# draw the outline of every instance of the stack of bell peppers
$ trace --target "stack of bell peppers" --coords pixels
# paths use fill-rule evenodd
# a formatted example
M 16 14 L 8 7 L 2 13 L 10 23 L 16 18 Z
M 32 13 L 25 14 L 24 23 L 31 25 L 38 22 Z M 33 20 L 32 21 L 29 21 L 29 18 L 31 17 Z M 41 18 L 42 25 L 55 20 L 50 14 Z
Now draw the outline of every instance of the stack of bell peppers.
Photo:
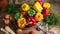
M 50 16 L 50 11 L 49 13 L 50 5 L 50 4 L 46 2 L 38 1 L 36 1 L 31 7 L 29 4 L 25 3 L 21 5 L 20 9 L 21 11 L 16 13 L 14 16 L 14 17 L 17 22 L 18 27 L 21 28 L 25 28 L 23 27 L 27 26 L 31 27 L 36 25 L 36 23 L 44 19 L 44 17 L 49 16 Z
M 51 7 L 49 3 L 45 2 L 43 5 L 43 12 L 42 10 L 43 17 L 50 16 L 50 12 L 49 11 L 50 7 Z

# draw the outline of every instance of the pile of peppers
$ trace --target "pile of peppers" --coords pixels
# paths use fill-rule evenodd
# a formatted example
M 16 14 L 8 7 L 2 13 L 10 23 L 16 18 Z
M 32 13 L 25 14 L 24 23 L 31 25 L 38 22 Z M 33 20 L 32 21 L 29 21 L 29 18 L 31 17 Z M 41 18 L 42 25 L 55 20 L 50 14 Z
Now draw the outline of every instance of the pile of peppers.
M 35 1 L 35 2 L 32 6 L 28 5 L 30 4 L 24 3 L 20 6 L 20 9 L 21 11 L 15 13 L 14 18 L 17 22 L 18 27 L 22 29 L 23 28 L 27 26 L 31 27 L 36 25 L 37 22 L 42 21 L 45 17 L 50 16 L 50 11 L 49 13 L 50 7 L 50 3 L 39 1 Z

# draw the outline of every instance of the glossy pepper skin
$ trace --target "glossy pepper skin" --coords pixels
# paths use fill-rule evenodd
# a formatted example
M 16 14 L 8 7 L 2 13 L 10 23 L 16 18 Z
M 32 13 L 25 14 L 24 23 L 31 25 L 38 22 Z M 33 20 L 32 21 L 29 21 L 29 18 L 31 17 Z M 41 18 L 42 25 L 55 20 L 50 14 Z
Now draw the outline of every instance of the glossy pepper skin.
M 25 11 L 27 11 L 31 8 L 30 7 L 27 3 L 23 3 L 25 4 L 22 4 L 21 9 Z
M 49 8 L 44 8 L 42 12 L 44 18 L 45 17 L 50 16 Z
M 40 5 L 43 6 L 44 2 L 43 1 L 39 1 Z
M 34 18 L 36 21 L 41 21 L 43 19 L 43 15 L 40 13 L 36 13 L 36 16 L 35 14 Z
M 33 9 L 29 9 L 28 12 L 29 17 L 30 16 L 34 16 L 35 15 L 35 11 Z
M 50 8 L 50 6 L 51 8 L 50 3 L 45 2 L 43 5 L 44 8 Z
M 20 18 L 24 17 L 23 16 L 21 13 L 17 12 L 14 16 L 14 19 L 17 20 Z
M 40 12 L 41 13 L 43 8 L 42 7 L 39 2 L 35 2 L 33 6 L 31 7 L 38 12 Z
M 39 0 L 34 1 L 37 2 L 39 2 L 42 7 L 44 3 L 44 2 Z
M 34 18 L 33 17 L 29 17 L 27 20 L 28 26 L 30 26 L 31 27 L 36 25 L 36 22 Z
M 19 18 L 17 22 L 18 23 L 18 27 L 22 29 L 23 28 L 26 26 L 26 19 L 24 18 Z
M 21 12 L 24 18 L 27 18 L 28 16 L 27 12 L 22 10 Z

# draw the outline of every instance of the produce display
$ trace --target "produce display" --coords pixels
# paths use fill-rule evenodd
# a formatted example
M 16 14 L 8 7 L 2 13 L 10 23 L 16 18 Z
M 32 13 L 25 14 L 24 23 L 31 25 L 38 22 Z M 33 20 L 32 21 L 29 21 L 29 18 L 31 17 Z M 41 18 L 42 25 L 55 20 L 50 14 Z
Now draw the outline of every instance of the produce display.
M 21 34 L 23 31 L 24 28 L 26 28 L 26 27 L 28 28 L 28 27 L 34 27 L 34 26 L 37 26 L 37 29 L 39 32 L 40 30 L 43 31 L 45 34 L 49 34 L 50 33 L 51 34 L 51 32 L 50 31 L 45 31 L 40 27 L 43 26 L 41 24 L 37 25 L 38 22 L 40 23 L 42 20 L 44 25 L 45 24 L 45 25 L 48 24 L 48 27 L 49 25 L 51 26 L 51 25 L 57 25 L 58 22 L 60 26 L 60 23 L 58 17 L 54 13 L 52 13 L 52 11 L 50 11 L 51 8 L 50 8 L 51 6 L 50 3 L 47 2 L 43 2 L 43 1 L 36 1 L 33 3 L 33 5 L 30 5 L 28 3 L 23 3 L 23 4 L 17 5 L 17 4 L 10 4 L 8 5 L 8 2 L 7 2 L 8 0 L 3 0 L 4 1 L 0 0 L 0 7 L 3 7 L 4 6 L 4 7 L 8 5 L 7 12 L 8 14 L 5 15 L 4 19 L 3 19 L 5 25 L 9 25 L 12 22 L 15 24 L 14 26 L 16 25 L 18 27 L 16 28 L 16 33 L 9 26 L 5 26 L 5 29 L 4 28 L 1 28 L 1 31 L 5 32 L 6 34 L 9 34 L 10 33 L 10 34 L 16 34 L 17 33 L 17 34 Z M 34 31 L 31 31 L 28 33 L 27 31 L 26 33 L 23 34 L 35 34 L 35 32 Z M 54 32 L 52 32 L 53 34 L 55 34 Z M 5 4 L 4 3 L 5 3 Z M 4 4 L 4 5 L 3 4 Z
M 22 11 L 16 12 L 14 14 L 14 20 L 18 21 L 17 22 L 18 27 L 22 29 L 27 26 L 32 27 L 32 26 L 36 26 L 36 23 L 43 20 L 44 18 L 45 17 L 50 16 L 50 11 L 49 13 L 50 5 L 51 4 L 43 2 L 45 3 L 42 5 L 41 5 L 39 1 L 36 1 L 31 7 L 29 4 L 25 3 L 21 4 L 20 9 Z M 48 4 L 48 6 L 46 5 Z M 13 5 L 13 7 L 14 7 L 14 6 Z M 27 17 L 27 18 L 26 19 L 26 17 Z

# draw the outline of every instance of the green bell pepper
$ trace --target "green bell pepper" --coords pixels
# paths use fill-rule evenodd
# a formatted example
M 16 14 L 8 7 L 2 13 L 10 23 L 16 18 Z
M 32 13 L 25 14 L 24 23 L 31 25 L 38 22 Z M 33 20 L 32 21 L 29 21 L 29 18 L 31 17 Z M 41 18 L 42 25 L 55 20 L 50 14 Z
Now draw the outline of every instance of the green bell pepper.
M 22 18 L 24 16 L 20 13 L 18 12 L 14 15 L 14 19 L 17 20 L 19 19 L 17 18 Z
M 29 9 L 31 10 L 28 10 L 28 15 L 30 16 L 34 16 L 35 15 L 35 11 L 33 9 Z

